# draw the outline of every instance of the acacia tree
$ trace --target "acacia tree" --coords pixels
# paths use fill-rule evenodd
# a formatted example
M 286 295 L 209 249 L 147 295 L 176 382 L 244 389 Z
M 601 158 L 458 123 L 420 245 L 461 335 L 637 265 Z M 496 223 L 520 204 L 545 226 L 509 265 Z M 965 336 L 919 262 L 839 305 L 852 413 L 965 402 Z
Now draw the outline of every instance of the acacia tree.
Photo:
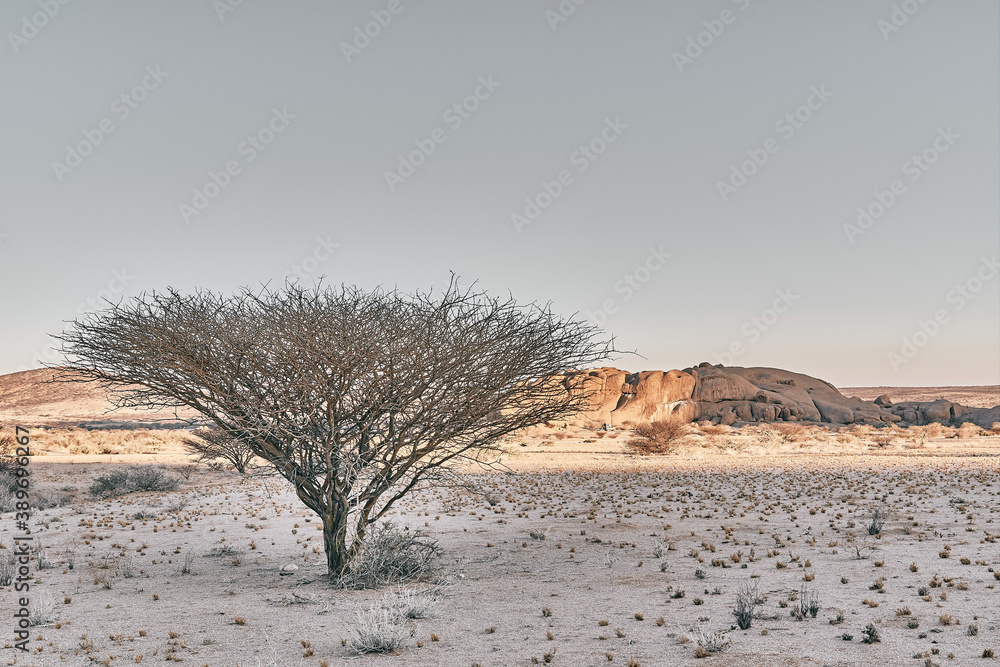
M 197 461 L 207 463 L 210 467 L 217 468 L 228 463 L 240 474 L 246 474 L 252 465 L 255 454 L 248 444 L 228 432 L 218 429 L 201 428 L 193 432 L 193 437 L 186 437 L 182 443 L 187 453 L 195 456 Z
M 299 499 L 321 518 L 329 573 L 340 576 L 360 549 L 368 527 L 421 482 L 438 482 L 459 462 L 495 460 L 502 439 L 516 430 L 575 414 L 587 406 L 590 393 L 584 374 L 555 374 L 592 365 L 615 351 L 591 323 L 555 316 L 548 305 L 522 305 L 459 286 L 454 279 L 441 294 L 286 285 L 281 289 L 223 295 L 207 291 L 150 293 L 80 317 L 61 336 L 67 381 L 95 382 L 110 390 L 116 408 L 190 408 L 245 445 L 291 483 Z

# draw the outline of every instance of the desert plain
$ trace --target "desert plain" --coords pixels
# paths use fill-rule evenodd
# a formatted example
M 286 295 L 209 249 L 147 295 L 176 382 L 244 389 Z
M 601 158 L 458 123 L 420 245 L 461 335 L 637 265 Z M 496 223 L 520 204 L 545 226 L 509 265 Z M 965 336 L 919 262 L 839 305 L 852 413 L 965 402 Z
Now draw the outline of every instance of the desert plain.
M 434 574 L 399 586 L 360 590 L 333 585 L 327 577 L 319 523 L 281 478 L 217 470 L 193 463 L 183 448 L 180 423 L 101 413 L 95 398 L 52 394 L 39 401 L 8 386 L 1 424 L 5 435 L 19 425 L 30 432 L 32 495 L 30 589 L 33 616 L 28 654 L 13 650 L 15 593 L 9 584 L 0 590 L 7 627 L 0 631 L 3 665 L 114 665 L 180 662 L 195 665 L 408 665 L 487 666 L 528 665 L 991 665 L 1000 645 L 1000 429 L 930 425 L 882 428 L 791 423 L 721 425 L 695 422 L 670 455 L 638 456 L 625 449 L 630 429 L 598 430 L 598 425 L 535 427 L 510 438 L 498 466 L 468 466 L 446 487 L 421 490 L 397 505 L 389 520 L 402 530 L 427 535 L 443 550 Z M 388 654 L 358 654 L 352 647 L 359 612 L 397 605 L 407 608 L 402 647 Z M 127 465 L 158 465 L 180 482 L 176 490 L 98 499 L 88 492 L 96 477 Z M 906 400 L 978 400 L 983 407 L 1000 404 L 1000 387 L 906 389 Z M 0 514 L 0 562 L 13 552 L 17 529 L 12 511 Z M 733 612 L 740 592 L 754 589 L 751 627 L 740 630 Z M 868 398 L 898 390 L 853 388 L 844 392 Z M 876 511 L 885 523 L 870 535 Z

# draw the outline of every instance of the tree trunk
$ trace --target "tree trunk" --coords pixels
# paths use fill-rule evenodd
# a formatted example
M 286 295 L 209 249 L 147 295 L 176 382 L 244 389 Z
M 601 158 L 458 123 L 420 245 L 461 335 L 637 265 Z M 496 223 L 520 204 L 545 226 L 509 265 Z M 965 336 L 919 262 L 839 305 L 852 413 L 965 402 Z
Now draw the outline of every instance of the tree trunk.
M 329 576 L 340 576 L 350 561 L 350 554 L 346 543 L 347 531 L 347 515 L 336 506 L 325 509 L 320 515 L 323 522 L 323 528 L 324 548 L 326 554 Z

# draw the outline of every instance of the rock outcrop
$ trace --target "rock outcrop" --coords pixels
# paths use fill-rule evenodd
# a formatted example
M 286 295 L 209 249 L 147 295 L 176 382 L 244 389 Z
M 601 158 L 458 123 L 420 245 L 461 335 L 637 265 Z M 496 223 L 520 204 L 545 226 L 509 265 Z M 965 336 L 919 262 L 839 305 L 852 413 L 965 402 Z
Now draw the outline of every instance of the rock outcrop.
M 568 388 L 580 380 L 591 394 L 589 408 L 579 416 L 583 420 L 618 425 L 672 419 L 684 421 L 708 420 L 717 423 L 791 421 L 824 422 L 838 424 L 874 424 L 947 422 L 966 419 L 988 427 L 989 411 L 972 409 L 943 400 L 926 403 L 903 402 L 894 404 L 888 395 L 879 396 L 874 402 L 845 396 L 828 382 L 802 374 L 771 368 L 724 367 L 704 363 L 684 370 L 631 372 L 609 367 L 569 373 L 561 378 Z
M 944 399 L 940 399 L 930 402 L 902 402 L 893 404 L 890 410 L 905 422 L 914 424 L 971 422 L 988 429 L 995 423 L 1000 422 L 1000 406 L 989 408 L 973 408 L 954 403 Z

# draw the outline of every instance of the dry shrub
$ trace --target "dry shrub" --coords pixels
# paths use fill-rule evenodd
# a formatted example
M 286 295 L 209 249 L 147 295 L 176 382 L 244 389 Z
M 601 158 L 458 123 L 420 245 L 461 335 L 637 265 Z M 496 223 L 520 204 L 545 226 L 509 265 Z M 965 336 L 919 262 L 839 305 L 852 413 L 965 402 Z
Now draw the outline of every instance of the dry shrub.
M 717 424 L 707 421 L 702 421 L 695 424 L 700 432 L 705 435 L 718 435 L 731 433 L 732 429 L 729 425 Z
M 407 531 L 390 522 L 375 525 L 368 533 L 359 552 L 340 576 L 339 583 L 346 588 L 369 589 L 432 577 L 437 571 L 442 550 L 435 541 L 421 534 Z
M 154 491 L 171 491 L 177 489 L 180 485 L 180 479 L 166 476 L 164 468 L 157 466 L 129 466 L 123 469 L 114 470 L 104 475 L 97 477 L 89 489 L 90 493 L 97 498 L 111 498 L 135 492 Z
M 851 424 L 844 429 L 847 433 L 863 439 L 878 433 L 881 430 L 869 424 Z
M 673 420 L 664 420 L 636 426 L 633 432 L 633 436 L 626 442 L 625 447 L 631 452 L 642 455 L 659 454 L 665 454 L 676 448 L 679 440 L 689 434 L 690 430 L 687 424 Z
M 885 447 L 893 444 L 896 438 L 896 434 L 891 432 L 885 432 L 873 436 L 872 440 L 873 444 L 879 447 Z
M 17 466 L 15 457 L 17 444 L 13 435 L 2 435 L 0 438 L 0 474 L 10 473 L 12 474 Z
M 807 430 L 804 424 L 794 422 L 777 422 L 769 424 L 769 428 L 781 434 L 784 441 L 789 443 L 796 442 L 807 435 Z
M 955 434 L 957 438 L 970 438 L 977 437 L 984 434 L 982 429 L 977 425 L 971 422 L 964 422 L 957 430 Z
M 989 433 L 992 435 L 1000 435 L 1000 422 L 994 422 L 989 429 Z
M 922 433 L 925 437 L 938 438 L 947 436 L 951 430 L 939 423 L 934 422 L 921 427 Z

